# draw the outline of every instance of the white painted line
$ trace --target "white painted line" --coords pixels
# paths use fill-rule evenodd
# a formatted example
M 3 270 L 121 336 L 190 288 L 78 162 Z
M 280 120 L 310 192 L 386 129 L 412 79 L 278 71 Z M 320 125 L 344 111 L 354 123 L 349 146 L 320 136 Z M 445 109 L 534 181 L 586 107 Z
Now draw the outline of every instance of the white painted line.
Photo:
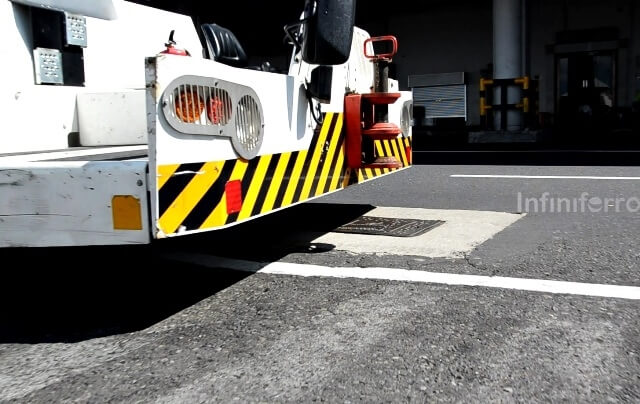
M 447 285 L 484 287 L 556 294 L 578 295 L 585 296 L 640 300 L 640 287 L 583 283 L 520 278 L 494 277 L 445 273 L 439 273 L 392 268 L 356 268 L 334 267 L 279 262 L 269 263 L 262 263 L 224 258 L 201 254 L 181 253 L 175 253 L 165 256 L 171 259 L 203 266 L 236 270 L 245 272 L 306 277 L 319 277 L 369 279 Z
M 379 217 L 426 220 L 443 220 L 444 224 L 420 236 L 407 238 L 370 235 L 334 233 L 327 233 L 317 238 L 312 242 L 336 245 L 337 250 L 345 251 L 356 254 L 407 255 L 434 258 L 461 258 L 523 217 L 525 215 L 500 212 L 473 211 L 463 210 L 441 210 L 433 209 L 378 207 L 364 215 L 368 217 Z
M 640 180 L 640 177 L 615 177 L 593 176 L 550 176 L 516 175 L 473 175 L 460 174 L 456 175 L 450 175 L 451 178 L 485 178 L 508 179 L 568 179 L 591 180 L 634 180 L 632 181 Z

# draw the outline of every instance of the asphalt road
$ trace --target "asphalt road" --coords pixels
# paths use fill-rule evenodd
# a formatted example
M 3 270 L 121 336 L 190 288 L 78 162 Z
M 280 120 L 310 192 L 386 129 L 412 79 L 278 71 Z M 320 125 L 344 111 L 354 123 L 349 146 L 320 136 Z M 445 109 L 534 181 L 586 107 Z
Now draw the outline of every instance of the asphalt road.
M 221 233 L 161 243 L 147 248 L 106 248 L 2 251 L 3 273 L 0 318 L 0 402 L 75 402 L 298 402 L 302 401 L 357 402 L 640 402 L 640 370 L 639 301 L 605 297 L 541 293 L 523 290 L 325 276 L 309 277 L 232 271 L 209 263 L 184 264 L 174 254 L 239 258 L 264 264 L 276 262 L 350 268 L 399 268 L 448 274 L 465 274 L 640 287 L 639 213 L 622 205 L 615 210 L 615 200 L 640 198 L 640 180 L 612 178 L 640 176 L 639 168 L 609 167 L 420 166 L 277 214 L 246 226 Z M 333 245 L 315 243 L 316 237 L 371 210 L 375 206 L 525 213 L 521 218 L 462 257 L 431 257 L 351 253 Z M 563 199 L 577 200 L 575 212 L 542 212 L 541 197 Z M 609 179 L 561 178 L 461 178 L 452 175 L 486 175 L 604 177 Z M 579 200 L 592 198 L 607 199 L 607 212 L 582 209 Z M 538 198 L 538 211 L 517 201 Z

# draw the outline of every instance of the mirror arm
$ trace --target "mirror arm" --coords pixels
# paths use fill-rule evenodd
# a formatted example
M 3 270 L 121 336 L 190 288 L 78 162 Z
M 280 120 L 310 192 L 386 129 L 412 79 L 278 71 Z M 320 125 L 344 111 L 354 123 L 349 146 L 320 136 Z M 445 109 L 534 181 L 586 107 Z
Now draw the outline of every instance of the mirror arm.
M 302 26 L 308 22 L 309 18 L 305 18 L 295 23 L 289 24 L 284 27 L 285 36 L 285 40 L 290 42 L 287 42 L 295 47 L 296 52 L 302 48 L 302 45 L 296 32 L 292 30 L 297 29 Z

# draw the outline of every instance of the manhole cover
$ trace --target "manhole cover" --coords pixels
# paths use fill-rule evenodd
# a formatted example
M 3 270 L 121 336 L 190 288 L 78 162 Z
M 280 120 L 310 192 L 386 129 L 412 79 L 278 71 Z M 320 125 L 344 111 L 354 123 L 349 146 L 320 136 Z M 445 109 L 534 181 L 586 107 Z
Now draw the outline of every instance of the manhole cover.
M 377 235 L 397 237 L 413 237 L 421 235 L 443 224 L 445 221 L 431 220 L 406 219 L 363 216 L 353 221 L 340 227 L 332 231 L 342 233 L 349 233 L 371 235 Z

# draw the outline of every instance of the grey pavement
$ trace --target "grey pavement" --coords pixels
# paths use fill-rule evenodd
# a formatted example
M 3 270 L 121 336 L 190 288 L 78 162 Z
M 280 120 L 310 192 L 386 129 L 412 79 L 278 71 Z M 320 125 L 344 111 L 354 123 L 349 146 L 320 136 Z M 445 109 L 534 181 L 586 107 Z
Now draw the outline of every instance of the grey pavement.
M 229 231 L 142 248 L 70 249 L 0 252 L 5 261 L 23 262 L 6 268 L 0 315 L 0 401 L 31 402 L 335 402 L 640 402 L 640 349 L 638 301 L 582 296 L 553 295 L 521 291 L 372 280 L 308 278 L 279 275 L 238 273 L 224 269 L 181 264 L 160 256 L 178 250 L 267 262 L 280 261 L 349 267 L 394 267 L 416 270 L 640 286 L 640 254 L 637 248 L 640 217 L 636 212 L 530 213 L 460 260 L 401 256 L 357 255 L 312 244 L 315 236 L 376 206 L 518 212 L 517 195 L 578 198 L 585 192 L 594 197 L 640 198 L 640 181 L 602 180 L 482 179 L 450 178 L 452 174 L 640 176 L 640 168 L 593 167 L 418 166 L 407 171 L 368 183 Z

